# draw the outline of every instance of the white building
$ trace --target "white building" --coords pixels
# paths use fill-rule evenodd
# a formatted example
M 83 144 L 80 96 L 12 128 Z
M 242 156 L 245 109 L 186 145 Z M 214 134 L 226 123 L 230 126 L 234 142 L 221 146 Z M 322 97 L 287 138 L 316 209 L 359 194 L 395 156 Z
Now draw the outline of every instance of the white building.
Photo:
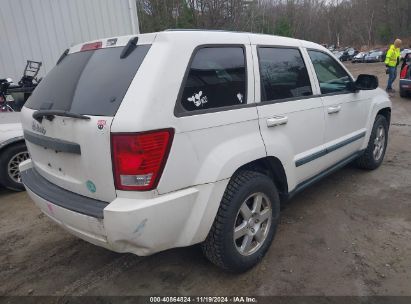
M 17 81 L 21 78 L 27 60 L 41 61 L 43 63 L 39 76 L 43 76 L 50 71 L 64 50 L 75 44 L 99 38 L 133 34 L 139 33 L 137 10 L 135 0 L 0 0 L 0 78 L 10 77 Z

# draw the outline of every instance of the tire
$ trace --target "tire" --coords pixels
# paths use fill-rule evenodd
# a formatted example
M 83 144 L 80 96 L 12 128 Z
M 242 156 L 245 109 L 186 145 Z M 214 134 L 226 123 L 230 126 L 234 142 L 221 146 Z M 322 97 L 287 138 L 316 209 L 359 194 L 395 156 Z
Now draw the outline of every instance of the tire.
M 18 164 L 25 160 L 29 158 L 27 148 L 24 142 L 13 144 L 0 152 L 0 184 L 7 188 L 11 190 L 18 191 L 23 191 L 24 187 L 20 179 L 20 173 L 18 170 Z
M 202 245 L 202 249 L 205 256 L 213 263 L 226 271 L 238 273 L 244 272 L 256 265 L 265 255 L 269 248 L 276 232 L 280 213 L 280 200 L 276 187 L 270 178 L 263 174 L 252 171 L 241 171 L 232 177 L 225 191 L 218 211 L 212 227 L 205 241 Z M 234 240 L 234 234 L 235 226 L 240 231 L 237 235 L 244 235 Z M 261 202 L 259 210 L 255 208 L 257 200 Z M 249 212 L 250 216 L 248 222 L 244 214 Z M 250 246 L 243 246 L 248 243 Z M 261 239 L 260 243 L 257 238 Z M 257 199 L 261 196 L 261 200 Z
M 388 130 L 389 128 L 388 123 L 385 117 L 381 115 L 378 115 L 374 123 L 369 142 L 367 147 L 363 155 L 357 159 L 357 166 L 362 169 L 370 170 L 374 170 L 378 168 L 382 164 L 386 151 L 388 140 Z M 383 142 L 381 137 L 381 136 L 383 136 Z M 377 138 L 380 139 L 376 142 Z M 378 144 L 379 148 L 376 148 Z
M 407 97 L 407 92 L 403 90 L 400 90 L 400 97 L 405 98 Z

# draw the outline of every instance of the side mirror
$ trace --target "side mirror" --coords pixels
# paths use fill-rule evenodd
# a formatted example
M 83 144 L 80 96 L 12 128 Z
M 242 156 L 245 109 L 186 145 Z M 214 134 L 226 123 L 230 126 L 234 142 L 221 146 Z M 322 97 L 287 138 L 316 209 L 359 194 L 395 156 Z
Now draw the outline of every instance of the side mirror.
M 379 84 L 378 78 L 376 76 L 372 75 L 360 74 L 362 75 L 359 75 L 355 83 L 355 87 L 359 90 L 374 90 L 378 88 Z
M 349 82 L 347 83 L 346 84 L 346 89 L 350 92 L 356 93 L 360 91 L 360 90 L 357 86 L 355 82 Z

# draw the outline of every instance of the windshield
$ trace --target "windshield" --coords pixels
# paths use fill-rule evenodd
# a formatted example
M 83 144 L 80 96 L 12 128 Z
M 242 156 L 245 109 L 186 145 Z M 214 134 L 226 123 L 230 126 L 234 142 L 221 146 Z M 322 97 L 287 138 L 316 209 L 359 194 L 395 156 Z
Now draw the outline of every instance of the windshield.
M 114 116 L 118 109 L 134 77 L 145 57 L 150 47 L 149 45 L 140 45 L 128 56 L 124 59 L 120 59 L 120 55 L 123 51 L 123 47 L 108 48 L 81 52 L 70 54 L 51 70 L 34 91 L 25 106 L 31 109 L 38 110 L 57 110 L 66 111 L 78 114 L 100 116 Z

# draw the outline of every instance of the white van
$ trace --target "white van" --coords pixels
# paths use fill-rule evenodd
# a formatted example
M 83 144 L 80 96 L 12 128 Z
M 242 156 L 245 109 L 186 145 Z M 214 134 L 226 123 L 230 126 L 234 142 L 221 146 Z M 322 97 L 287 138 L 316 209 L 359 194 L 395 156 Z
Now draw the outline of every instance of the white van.
M 46 215 L 73 234 L 92 243 L 117 252 L 130 252 L 143 256 L 167 249 L 201 243 L 205 254 L 213 263 L 229 271 L 245 271 L 257 263 L 269 249 L 279 221 L 280 204 L 323 177 L 353 161 L 363 168 L 375 169 L 382 163 L 386 149 L 391 109 L 391 104 L 386 93 L 378 88 L 378 81 L 375 76 L 362 75 L 355 81 L 343 65 L 324 47 L 309 42 L 275 36 L 215 31 L 166 31 L 158 33 L 103 39 L 72 47 L 63 54 L 56 66 L 38 86 L 22 111 L 24 134 L 32 160 L 21 164 L 22 179 L 31 198 Z

